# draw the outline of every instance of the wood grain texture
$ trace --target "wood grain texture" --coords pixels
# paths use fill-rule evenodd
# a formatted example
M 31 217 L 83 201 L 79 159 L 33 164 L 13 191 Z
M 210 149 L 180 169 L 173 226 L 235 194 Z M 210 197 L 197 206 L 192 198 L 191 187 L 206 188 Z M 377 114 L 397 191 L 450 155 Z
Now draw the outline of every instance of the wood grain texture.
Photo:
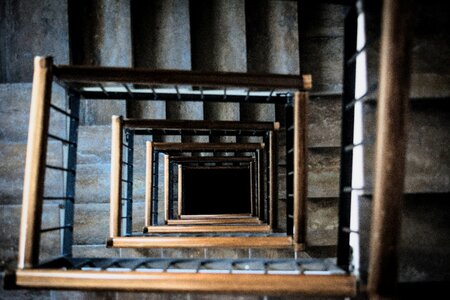
M 169 211 L 170 203 L 170 187 L 171 189 L 170 180 L 170 172 L 169 170 L 170 166 L 169 155 L 164 155 L 164 218 L 165 224 L 170 217 L 170 209 Z
M 55 69 L 55 75 L 59 80 L 69 82 L 77 82 L 92 83 L 105 82 L 128 83 L 154 85 L 168 84 L 169 85 L 183 85 L 190 84 L 200 86 L 225 87 L 249 87 L 271 89 L 277 88 L 284 89 L 303 89 L 303 79 L 298 75 L 262 74 L 255 74 L 231 72 L 211 72 L 195 71 L 173 70 L 157 70 L 133 68 L 109 67 L 73 66 L 57 66 Z M 306 86 L 309 87 L 309 82 Z
M 397 292 L 398 264 L 398 248 L 400 237 L 401 216 L 405 177 L 406 143 L 407 138 L 405 126 L 408 107 L 411 66 L 410 62 L 413 21 L 412 14 L 412 9 L 409 1 L 401 0 L 399 1 L 383 1 L 382 27 L 379 80 L 379 94 L 377 116 L 374 193 L 370 242 L 368 289 L 372 299 L 395 297 Z
M 249 181 L 250 193 L 250 203 L 251 215 L 254 216 L 255 214 L 255 184 L 254 180 L 255 174 L 254 163 L 252 162 L 250 162 L 250 177 Z
M 152 207 L 153 195 L 153 142 L 148 141 L 146 144 L 146 169 L 145 192 L 145 211 L 144 220 L 145 226 L 151 226 L 153 223 Z
M 39 261 L 41 219 L 43 201 L 46 157 L 50 109 L 52 80 L 52 66 L 53 62 L 52 58 L 46 57 L 36 57 L 34 60 L 34 68 L 28 136 L 26 157 L 21 218 L 18 255 L 18 269 L 34 267 Z
M 246 274 L 225 274 L 173 273 L 123 272 L 65 270 L 55 270 L 38 269 L 34 270 L 20 270 L 16 272 L 16 282 L 19 287 L 26 287 L 60 289 L 97 290 L 135 291 L 150 292 L 181 292 L 240 293 L 266 295 L 283 295 L 290 294 L 312 296 L 330 296 L 351 297 L 356 295 L 356 277 L 347 275 L 278 275 Z
M 171 156 L 170 158 L 172 162 L 179 163 L 187 162 L 190 163 L 195 163 L 200 162 L 205 163 L 232 162 L 251 162 L 255 161 L 255 158 L 247 156 L 220 157 L 206 156 Z
M 111 167 L 110 200 L 110 237 L 120 236 L 121 232 L 121 214 L 122 182 L 122 162 L 123 158 L 122 143 L 123 138 L 122 121 L 122 117 L 118 116 L 112 116 L 112 130 L 111 153 Z
M 306 115 L 308 98 L 308 94 L 304 92 L 296 92 L 294 99 L 294 229 L 293 234 L 295 243 L 306 245 L 306 212 L 307 190 L 307 177 L 306 128 Z
M 278 146 L 277 137 L 277 131 L 270 131 L 269 134 L 269 224 L 273 230 L 277 225 L 277 218 L 278 214 L 277 210 L 278 206 L 278 162 L 277 155 L 278 157 L 277 150 Z
M 204 215 L 184 215 L 184 214 L 179 216 L 180 219 L 192 220 L 199 219 L 214 219 L 233 218 L 254 218 L 250 215 L 252 214 L 224 214 Z
M 206 225 L 229 224 L 262 224 L 261 220 L 260 220 L 256 218 L 227 218 L 211 219 L 205 218 L 207 219 L 196 219 L 192 220 L 186 219 L 178 219 L 168 220 L 167 224 L 170 225 Z
M 226 232 L 234 233 L 257 232 L 270 232 L 272 227 L 265 225 L 254 225 L 181 225 L 153 226 L 149 226 L 144 228 L 144 233 L 215 233 L 215 232 L 219 233 Z
M 174 143 L 158 142 L 154 142 L 154 150 L 159 151 L 186 151 L 184 152 L 193 151 L 205 152 L 208 151 L 221 151 L 225 152 L 232 151 L 255 151 L 258 149 L 264 149 L 264 143 L 202 143 Z
M 292 238 L 287 236 L 273 236 L 253 237 L 249 236 L 243 237 L 174 237 L 134 236 L 132 237 L 116 237 L 108 240 L 107 245 L 108 247 L 117 248 L 195 248 L 216 248 L 220 247 L 229 248 L 292 248 Z
M 178 166 L 178 197 L 177 202 L 178 206 L 177 208 L 178 212 L 177 214 L 178 216 L 182 214 L 183 212 L 183 167 L 180 163 Z M 167 220 L 166 224 L 171 224 L 169 221 L 171 220 Z
M 124 127 L 136 129 L 138 128 L 147 129 L 159 129 L 202 130 L 218 130 L 222 131 L 229 130 L 244 130 L 267 131 L 274 130 L 280 127 L 279 122 L 249 122 L 233 121 L 199 120 L 165 120 L 143 119 L 124 119 Z

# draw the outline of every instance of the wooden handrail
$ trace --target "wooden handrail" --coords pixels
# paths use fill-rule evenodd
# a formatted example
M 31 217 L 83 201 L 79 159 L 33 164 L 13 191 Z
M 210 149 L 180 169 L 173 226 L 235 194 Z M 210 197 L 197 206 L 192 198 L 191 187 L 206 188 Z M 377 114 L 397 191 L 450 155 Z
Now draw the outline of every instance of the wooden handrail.
M 253 225 L 186 225 L 176 225 L 154 226 L 150 226 L 144 227 L 144 233 L 217 233 L 223 233 L 227 232 L 232 233 L 262 232 L 268 232 L 271 230 L 270 226 L 264 225 L 255 224 Z
M 28 136 L 25 169 L 20 231 L 18 255 L 18 269 L 30 268 L 37 265 L 39 261 L 40 238 L 41 220 L 43 200 L 47 145 L 50 109 L 51 95 L 52 64 L 53 60 L 49 57 L 36 57 L 34 60 L 34 70 Z
M 193 120 L 166 120 L 144 119 L 124 119 L 124 128 L 143 129 L 169 129 L 192 130 L 218 130 L 222 131 L 229 130 L 240 130 L 263 131 L 275 130 L 280 128 L 279 122 L 252 122 L 230 121 Z
M 107 247 L 118 248 L 215 248 L 219 247 L 228 248 L 292 248 L 292 238 L 287 236 L 247 236 L 243 237 L 217 236 L 212 237 L 210 236 L 203 237 L 197 236 L 192 237 L 156 236 L 134 236 L 130 237 L 116 237 L 108 240 Z
M 222 214 L 202 215 L 186 215 L 184 214 L 179 216 L 180 219 L 192 220 L 199 219 L 214 219 L 233 218 L 252 218 L 254 217 L 250 215 L 252 214 Z
M 165 224 L 170 218 L 170 209 L 169 211 L 170 203 L 170 187 L 171 189 L 170 182 L 170 174 L 169 170 L 170 166 L 169 159 L 169 155 L 164 155 L 164 218 Z
M 250 164 L 247 166 L 188 166 L 180 164 L 178 166 L 178 216 L 182 215 L 184 203 L 183 205 L 183 180 L 185 170 L 249 170 L 250 174 L 249 178 L 251 178 L 253 171 Z M 202 157 L 205 158 L 209 158 L 212 162 L 216 158 L 227 158 L 225 157 Z M 196 160 L 197 157 L 182 157 L 189 159 L 184 162 L 188 162 L 190 158 L 191 159 Z M 172 162 L 172 157 L 169 157 L 169 162 Z M 168 206 L 165 206 L 165 210 L 168 211 Z M 165 223 L 168 224 L 169 219 L 167 219 Z M 249 201 L 252 201 L 251 197 Z M 145 227 L 144 230 L 145 233 Z
M 177 214 L 178 216 L 182 214 L 183 212 L 183 167 L 180 163 L 180 165 L 178 165 L 178 197 L 177 201 L 178 207 L 178 212 Z M 170 224 L 170 219 L 165 223 Z
M 377 113 L 377 134 L 375 160 L 374 198 L 373 202 L 370 247 L 368 287 L 370 296 L 374 299 L 387 299 L 394 298 L 397 292 L 398 262 L 398 248 L 400 235 L 401 217 L 405 175 L 406 145 L 407 136 L 405 126 L 408 107 L 410 79 L 410 61 L 413 18 L 409 1 L 402 0 L 398 1 L 383 1 L 381 47 L 379 81 L 379 95 Z
M 178 219 L 168 220 L 167 224 L 170 225 L 207 225 L 228 224 L 262 224 L 262 221 L 257 218 L 227 218 L 211 219 L 205 218 L 207 219 Z
M 270 131 L 269 134 L 269 224 L 271 227 L 273 229 L 277 227 L 277 220 L 278 214 L 277 210 L 278 206 L 278 162 L 277 155 L 278 157 L 277 144 L 277 131 Z
M 193 169 L 198 170 L 237 170 L 250 169 L 250 165 L 240 166 L 190 166 L 186 165 L 185 167 L 184 165 L 184 169 L 189 170 Z
M 153 202 L 153 146 L 153 142 L 149 141 L 146 144 L 146 170 L 145 193 L 145 206 L 144 210 L 145 210 L 144 218 L 145 218 L 144 222 L 145 226 L 151 226 L 153 223 L 152 208 Z
M 264 295 L 290 295 L 352 297 L 356 295 L 356 277 L 348 275 L 286 275 L 264 274 L 218 274 L 196 273 L 174 273 L 166 272 L 162 273 L 132 271 L 126 272 L 116 272 L 103 270 L 99 271 L 65 270 L 55 269 L 38 269 L 34 270 L 20 270 L 16 272 L 17 286 L 21 287 L 36 288 L 90 290 L 107 290 L 153 292 L 186 292 L 197 293 L 201 292 L 218 293 L 240 293 Z
M 121 214 L 122 178 L 122 162 L 123 158 L 122 147 L 123 134 L 122 125 L 122 117 L 118 116 L 112 116 L 112 131 L 111 154 L 111 172 L 110 195 L 110 237 L 120 236 L 121 232 Z
M 307 190 L 307 165 L 306 142 L 306 114 L 308 98 L 308 94 L 305 92 L 296 92 L 294 99 L 294 227 L 293 234 L 295 243 L 304 246 L 306 245 L 306 212 Z
M 184 152 L 192 151 L 202 152 L 213 151 L 221 151 L 225 152 L 234 151 L 254 151 L 264 148 L 264 143 L 209 143 L 174 143 L 158 142 L 154 142 L 154 151 L 186 151 Z
M 210 72 L 196 71 L 174 70 L 155 70 L 139 68 L 107 67 L 74 66 L 60 65 L 54 67 L 54 73 L 56 78 L 60 81 L 66 82 L 89 83 L 114 82 L 119 83 L 128 83 L 152 85 L 190 85 L 220 87 L 241 87 L 254 88 L 277 89 L 310 89 L 310 83 L 306 81 L 304 87 L 303 76 L 297 75 L 265 74 L 256 74 L 229 72 Z
M 251 162 L 255 161 L 255 157 L 243 156 L 230 156 L 226 157 L 208 156 L 171 156 L 170 158 L 171 162 L 179 163 L 186 162 L 192 163 L 203 162 L 209 163 L 224 162 Z
M 254 182 L 255 173 L 254 175 L 255 170 L 254 167 L 254 162 L 250 162 L 250 167 L 249 165 L 250 173 L 249 185 L 250 189 L 250 211 L 252 216 L 256 215 L 255 214 L 255 198 L 256 200 L 254 193 L 255 189 Z

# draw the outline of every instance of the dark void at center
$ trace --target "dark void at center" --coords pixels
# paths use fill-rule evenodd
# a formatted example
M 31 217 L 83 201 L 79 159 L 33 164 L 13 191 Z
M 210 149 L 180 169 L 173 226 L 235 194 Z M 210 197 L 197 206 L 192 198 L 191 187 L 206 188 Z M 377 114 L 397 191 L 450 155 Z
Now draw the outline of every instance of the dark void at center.
M 246 168 L 238 169 L 185 169 L 183 172 L 183 213 L 188 215 L 193 214 L 235 214 L 250 213 L 251 208 L 250 189 L 250 171 Z

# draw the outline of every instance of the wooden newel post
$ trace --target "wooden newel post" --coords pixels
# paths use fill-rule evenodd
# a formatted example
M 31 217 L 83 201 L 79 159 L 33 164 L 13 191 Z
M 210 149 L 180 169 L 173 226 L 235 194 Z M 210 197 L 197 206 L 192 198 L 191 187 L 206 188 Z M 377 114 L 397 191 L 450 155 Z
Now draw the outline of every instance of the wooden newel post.
M 306 142 L 306 113 L 308 98 L 308 92 L 296 92 L 294 99 L 294 231 L 294 242 L 300 246 L 304 247 L 306 243 L 306 212 L 307 190 L 307 165 Z
M 278 206 L 278 164 L 277 155 L 278 141 L 277 142 L 278 127 L 274 130 L 269 132 L 269 142 L 270 146 L 269 151 L 269 224 L 272 230 L 277 227 L 277 220 L 278 214 L 277 210 Z
M 178 219 L 183 212 L 183 198 L 183 168 L 182 164 L 179 164 L 178 167 Z
M 53 59 L 50 57 L 36 57 L 34 60 L 34 70 L 30 114 L 27 146 L 25 170 L 22 209 L 19 244 L 18 259 L 18 269 L 30 268 L 37 265 L 39 261 L 41 218 L 43 202 L 46 159 L 48 133 L 51 96 Z
M 110 238 L 116 237 L 121 235 L 121 210 L 122 188 L 122 157 L 123 153 L 122 148 L 123 135 L 122 126 L 122 117 L 118 116 L 112 116 L 112 132 L 111 155 L 111 170 L 110 203 Z
M 152 226 L 153 222 L 153 213 L 152 209 L 153 201 L 153 163 L 154 165 L 153 158 L 154 154 L 153 147 L 153 142 L 149 141 L 146 144 L 146 173 L 145 190 L 146 188 L 145 195 L 145 226 Z
M 373 209 L 371 232 L 368 286 L 370 297 L 377 299 L 381 297 L 388 298 L 395 297 L 396 291 L 398 268 L 398 255 L 397 250 L 400 236 L 401 212 L 404 185 L 405 165 L 406 139 L 405 120 L 408 106 L 410 77 L 410 57 L 412 12 L 409 1 L 400 0 L 398 1 L 384 1 L 382 20 L 381 53 L 379 89 L 376 150 L 375 159 L 375 175 Z
M 170 187 L 171 189 L 170 182 L 170 164 L 169 155 L 165 154 L 164 157 L 164 216 L 165 224 L 166 224 L 170 217 Z

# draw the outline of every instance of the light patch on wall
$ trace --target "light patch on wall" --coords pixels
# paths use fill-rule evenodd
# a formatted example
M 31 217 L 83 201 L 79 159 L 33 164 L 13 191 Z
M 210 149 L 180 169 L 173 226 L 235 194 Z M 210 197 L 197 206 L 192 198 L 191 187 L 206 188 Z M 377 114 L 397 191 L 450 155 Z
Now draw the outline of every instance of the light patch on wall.
M 363 149 L 364 145 L 363 126 L 363 103 L 359 101 L 355 103 L 354 116 L 354 121 L 353 144 L 356 145 L 353 149 L 352 174 L 351 216 L 350 219 L 350 244 L 353 250 L 352 257 L 352 264 L 354 267 L 354 274 L 359 275 L 359 262 L 360 258 L 359 249 L 359 198 L 364 192 L 364 162 Z M 366 44 L 365 29 L 365 17 L 363 13 L 359 13 L 357 21 L 357 50 L 362 52 L 356 57 L 356 63 L 355 100 L 363 97 L 367 92 L 367 77 L 366 52 L 363 50 Z

